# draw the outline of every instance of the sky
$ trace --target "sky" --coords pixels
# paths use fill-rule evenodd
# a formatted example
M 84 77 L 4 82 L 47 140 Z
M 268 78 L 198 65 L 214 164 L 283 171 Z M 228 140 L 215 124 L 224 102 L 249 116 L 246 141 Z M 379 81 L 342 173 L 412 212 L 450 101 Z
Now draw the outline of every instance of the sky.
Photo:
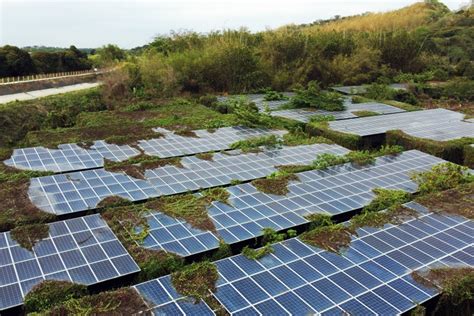
M 252 31 L 259 31 L 292 23 L 296 24 L 309 23 L 319 19 L 326 19 L 338 15 L 345 16 L 368 12 L 381 12 L 399 8 L 417 2 L 413 0 L 394 0 L 390 1 L 376 0 L 234 0 L 62 0 L 0 0 L 0 45 L 30 46 L 37 45 L 65 47 L 72 45 L 82 48 L 94 48 L 110 43 L 116 44 L 123 48 L 131 48 L 149 43 L 156 35 L 167 35 L 170 31 L 191 30 L 204 33 L 209 31 L 230 28 L 246 27 Z M 457 9 L 468 0 L 443 0 L 450 9 Z

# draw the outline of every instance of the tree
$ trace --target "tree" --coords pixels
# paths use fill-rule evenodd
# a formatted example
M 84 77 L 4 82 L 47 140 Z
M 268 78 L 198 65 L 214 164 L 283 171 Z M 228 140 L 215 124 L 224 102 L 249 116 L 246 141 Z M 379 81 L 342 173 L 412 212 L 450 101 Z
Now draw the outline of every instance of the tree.
M 94 58 L 95 61 L 98 65 L 103 66 L 113 64 L 125 59 L 126 57 L 125 52 L 117 46 L 112 44 L 108 44 L 108 45 L 103 46 L 96 51 L 96 58 Z
M 27 75 L 35 73 L 35 69 L 33 61 L 30 56 L 29 53 L 19 48 L 14 46 L 7 45 L 0 48 L 0 61 L 3 60 L 2 65 L 4 65 L 0 69 L 4 74 L 1 75 L 5 76 L 20 76 Z

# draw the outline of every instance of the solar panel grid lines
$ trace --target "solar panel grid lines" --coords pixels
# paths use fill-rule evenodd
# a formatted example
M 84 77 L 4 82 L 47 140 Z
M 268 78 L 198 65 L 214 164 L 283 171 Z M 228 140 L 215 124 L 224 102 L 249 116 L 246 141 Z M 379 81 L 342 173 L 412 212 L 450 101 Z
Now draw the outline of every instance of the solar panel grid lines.
M 332 89 L 338 92 L 349 95 L 356 94 L 362 94 L 366 92 L 368 86 L 364 85 L 353 85 L 351 86 L 340 86 L 332 87 Z M 405 90 L 408 88 L 408 84 L 400 83 L 402 84 L 390 84 L 389 86 L 394 89 L 399 90 Z
M 139 141 L 138 146 L 148 155 L 164 158 L 189 155 L 206 152 L 211 152 L 229 149 L 230 145 L 238 141 L 254 137 L 269 135 L 283 136 L 287 131 L 275 130 L 271 130 L 256 128 L 249 128 L 241 126 L 229 127 L 220 128 L 212 132 L 205 130 L 194 131 L 198 137 L 187 137 L 171 133 L 167 133 L 165 137 L 149 140 Z M 159 131 L 163 129 L 155 129 L 155 131 Z
M 345 105 L 346 109 L 342 111 L 328 111 L 322 110 L 300 109 L 296 109 L 280 110 L 272 112 L 271 113 L 272 116 L 276 116 L 283 117 L 296 120 L 304 123 L 308 123 L 313 116 L 320 115 L 329 115 L 334 116 L 335 120 L 341 120 L 355 118 L 359 117 L 352 112 L 359 111 L 370 111 L 375 112 L 381 114 L 389 114 L 405 112 L 405 110 L 389 105 L 381 103 L 373 102 L 367 103 L 350 103 Z
M 417 186 L 408 178 L 411 171 L 428 169 L 433 165 L 444 160 L 416 151 L 408 151 L 399 156 L 378 158 L 376 165 L 369 167 L 356 167 L 349 164 L 323 171 L 311 171 L 299 173 L 300 181 L 291 182 L 288 186 L 290 193 L 285 196 L 280 196 L 262 193 L 249 183 L 228 187 L 230 205 L 214 201 L 208 208 L 209 217 L 214 223 L 218 234 L 191 229 L 185 222 L 172 219 L 164 215 L 157 210 L 148 218 L 151 229 L 149 235 L 142 246 L 154 249 L 162 249 L 185 256 L 214 249 L 218 246 L 218 236 L 229 244 L 235 243 L 255 238 L 261 235 L 264 228 L 272 228 L 279 231 L 294 228 L 308 223 L 304 216 L 313 213 L 328 213 L 335 215 L 359 209 L 369 203 L 374 197 L 373 189 L 379 187 L 402 189 L 414 192 Z M 205 247 L 201 246 L 206 239 Z
M 382 229 L 371 229 L 362 233 L 360 237 L 354 237 L 348 252 L 340 256 L 305 244 L 296 238 L 274 245 L 275 252 L 255 262 L 239 255 L 216 262 L 220 275 L 217 291 L 214 295 L 226 308 L 232 314 L 269 314 L 270 311 L 290 314 L 325 313 L 331 314 L 337 310 L 358 314 L 353 308 L 362 308 L 366 314 L 398 314 L 409 310 L 415 306 L 414 301 L 421 303 L 435 295 L 433 291 L 420 285 L 413 287 L 410 275 L 413 268 L 419 269 L 434 265 L 449 263 L 454 254 L 464 253 L 467 259 L 461 264 L 473 266 L 474 258 L 465 251 L 472 251 L 474 226 L 472 221 L 429 213 L 400 225 L 389 225 Z M 411 250 L 408 256 L 417 254 L 426 260 L 411 258 L 417 262 L 417 267 L 405 265 L 387 255 L 399 252 L 404 249 Z M 402 285 L 411 289 L 415 295 L 399 290 Z M 431 233 L 424 233 L 424 228 L 429 228 Z M 361 244 L 365 245 L 365 253 L 361 248 Z M 381 244 L 385 245 L 386 250 L 381 249 Z M 435 245 L 444 245 L 438 249 Z M 424 234 L 421 238 L 418 234 Z
M 121 146 L 109 144 L 103 141 L 96 141 L 90 149 L 85 149 L 75 144 L 66 144 L 58 145 L 58 149 L 51 149 L 43 147 L 36 147 L 15 149 L 10 159 L 4 161 L 5 165 L 23 170 L 50 171 L 58 173 L 79 170 L 85 170 L 103 167 L 104 159 L 115 161 L 123 161 L 141 153 L 139 151 L 127 145 Z
M 83 211 L 96 208 L 99 202 L 108 196 L 118 196 L 133 201 L 137 201 L 160 196 L 180 193 L 227 184 L 236 179 L 244 181 L 266 176 L 276 170 L 275 166 L 287 164 L 309 164 L 315 159 L 316 155 L 322 153 L 345 154 L 349 150 L 337 145 L 316 144 L 284 148 L 273 150 L 267 150 L 257 154 L 253 153 L 230 155 L 218 153 L 214 155 L 214 161 L 208 161 L 193 157 L 185 157 L 180 160 L 184 168 L 179 168 L 175 166 L 166 166 L 144 172 L 147 180 L 132 178 L 122 173 L 109 172 L 103 169 L 99 169 L 35 178 L 31 179 L 29 190 L 29 196 L 32 202 L 43 211 L 58 214 L 63 214 Z
M 203 301 L 196 303 L 192 300 L 181 295 L 173 287 L 170 276 L 166 276 L 156 279 L 136 285 L 133 287 L 143 298 L 151 308 L 155 314 L 162 315 L 215 315 L 211 308 Z
M 149 226 L 149 233 L 143 242 L 138 244 L 143 247 L 155 250 L 163 250 L 175 253 L 185 257 L 204 252 L 217 249 L 219 246 L 219 238 L 212 231 L 204 231 L 194 228 L 184 220 L 179 220 L 168 216 L 159 212 L 152 212 L 146 216 Z
M 111 230 L 98 214 L 49 224 L 49 236 L 36 244 L 31 252 L 19 246 L 11 237 L 10 232 L 0 233 L 0 310 L 8 309 L 22 304 L 24 296 L 30 291 L 32 287 L 44 280 L 60 280 L 69 281 L 86 285 L 90 285 L 121 277 L 139 271 L 139 267 L 133 260 Z
M 398 113 L 388 116 L 377 116 L 358 118 L 353 120 L 337 121 L 333 121 L 329 122 L 330 128 L 337 131 L 355 134 L 361 136 L 368 136 L 372 135 L 383 134 L 390 130 L 401 130 L 409 135 L 417 137 L 441 141 L 445 141 L 465 137 L 472 137 L 474 134 L 474 124 L 463 120 L 464 114 L 444 109 L 433 109 L 429 110 L 402 113 Z

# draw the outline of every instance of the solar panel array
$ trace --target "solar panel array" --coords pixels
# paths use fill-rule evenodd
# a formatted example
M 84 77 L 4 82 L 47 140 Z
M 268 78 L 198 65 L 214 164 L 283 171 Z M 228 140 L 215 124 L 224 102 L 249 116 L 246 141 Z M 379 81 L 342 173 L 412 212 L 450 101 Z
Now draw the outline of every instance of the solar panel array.
M 366 92 L 367 90 L 367 86 L 361 85 L 357 86 L 357 85 L 353 86 L 345 86 L 333 87 L 332 89 L 339 92 L 346 94 L 362 94 Z M 405 90 L 409 87 L 408 86 L 407 84 L 393 84 L 389 85 L 392 89 L 401 90 Z
M 346 313 L 353 315 L 394 315 L 408 311 L 416 306 L 416 302 L 421 303 L 437 295 L 437 291 L 415 282 L 410 275 L 411 271 L 434 266 L 474 266 L 474 222 L 463 218 L 428 213 L 397 226 L 390 225 L 382 229 L 360 230 L 360 237 L 353 237 L 350 247 L 340 255 L 307 245 L 298 239 L 293 239 L 274 245 L 274 252 L 259 260 L 251 261 L 240 255 L 216 262 L 220 276 L 215 296 L 231 314 L 253 314 L 304 315 L 318 313 L 325 315 L 340 315 Z
M 379 158 L 374 166 L 356 167 L 349 164 L 338 167 L 333 167 L 323 171 L 310 171 L 297 174 L 300 181 L 291 182 L 288 187 L 290 192 L 285 196 L 280 196 L 262 193 L 250 184 L 244 184 L 228 187 L 229 196 L 229 204 L 214 202 L 208 209 L 209 216 L 216 226 L 217 235 L 227 243 L 231 244 L 252 239 L 261 235 L 264 228 L 272 228 L 278 231 L 290 229 L 308 223 L 304 216 L 315 213 L 328 213 L 335 215 L 360 209 L 371 201 L 374 196 L 372 189 L 380 187 L 398 189 L 403 189 L 413 193 L 416 189 L 416 184 L 410 180 L 410 173 L 416 170 L 425 170 L 444 160 L 416 151 L 407 151 L 397 157 L 387 157 Z M 156 210 L 148 220 L 152 230 L 142 246 L 155 249 L 165 249 L 183 256 L 218 248 L 217 243 L 211 232 L 192 230 L 182 222 L 175 220 L 171 220 Z M 202 246 L 204 240 L 209 241 L 207 245 Z
M 296 238 L 272 245 L 274 252 L 258 260 L 250 260 L 241 254 L 215 262 L 219 275 L 216 291 L 213 295 L 231 315 L 304 315 L 317 313 L 324 315 L 339 315 L 347 313 L 353 315 L 392 315 L 406 312 L 437 295 L 437 291 L 416 282 L 411 276 L 412 271 L 421 271 L 433 267 L 474 266 L 474 222 L 461 217 L 435 214 L 418 204 L 411 202 L 405 205 L 419 212 L 419 216 L 398 225 L 388 225 L 379 229 L 366 227 L 358 230 L 358 236 L 353 236 L 350 246 L 338 254 L 311 246 Z M 170 275 L 140 284 L 134 287 L 153 309 L 155 314 L 185 315 L 189 314 L 210 315 L 214 314 L 207 304 L 202 301 L 191 305 L 188 299 L 177 293 L 172 285 Z
M 24 170 L 46 171 L 57 172 L 64 172 L 91 169 L 103 167 L 104 163 L 104 158 L 113 161 L 123 161 L 140 154 L 139 151 L 127 145 L 121 146 L 109 144 L 103 141 L 96 141 L 90 149 L 85 149 L 75 144 L 63 144 L 58 146 L 58 149 L 51 149 L 43 147 L 33 147 L 29 148 L 15 149 L 10 159 L 4 161 L 5 165 Z
M 134 287 L 150 307 L 154 315 L 214 315 L 214 314 L 210 307 L 203 302 L 196 304 L 191 300 L 184 297 L 175 290 L 171 282 L 171 276 L 166 276 L 139 284 Z
M 63 280 L 88 285 L 94 284 L 140 271 L 139 268 L 108 226 L 98 214 L 49 224 L 49 237 L 37 243 L 32 251 L 22 248 L 11 236 L 9 232 L 0 234 L 0 311 L 22 304 L 24 296 L 30 291 L 32 287 L 44 280 Z
M 265 129 L 241 127 L 230 127 L 220 128 L 212 132 L 205 130 L 197 130 L 193 132 L 199 137 L 192 137 L 182 136 L 168 132 L 164 137 L 155 139 L 139 141 L 138 145 L 147 155 L 156 156 L 163 158 L 188 155 L 206 152 L 217 151 L 229 149 L 230 145 L 241 140 L 268 135 L 275 135 L 280 136 L 284 135 L 286 131 L 269 130 Z M 163 129 L 154 129 L 158 132 L 163 132 Z
M 178 193 L 221 185 L 228 184 L 233 180 L 249 180 L 266 176 L 276 170 L 275 166 L 287 164 L 308 164 L 314 160 L 317 155 L 322 153 L 345 154 L 349 150 L 337 145 L 316 144 L 304 146 L 286 147 L 280 149 L 267 151 L 260 153 L 239 154 L 234 151 L 229 154 L 214 154 L 214 161 L 208 161 L 193 157 L 185 157 L 180 161 L 184 167 L 166 166 L 145 172 L 148 181 L 136 179 L 121 173 L 110 172 L 100 169 L 35 178 L 31 179 L 29 190 L 29 196 L 32 202 L 43 211 L 55 214 L 63 214 L 77 212 L 95 208 L 99 202 L 107 197 L 116 196 L 133 201 L 145 200 L 149 198 Z
M 313 116 L 320 115 L 329 115 L 333 116 L 335 120 L 341 120 L 353 118 L 357 118 L 358 116 L 352 113 L 358 111 L 368 111 L 375 112 L 379 114 L 391 114 L 395 113 L 406 112 L 399 108 L 381 103 L 370 102 L 368 103 L 354 103 L 346 104 L 346 109 L 342 111 L 327 111 L 323 110 L 301 109 L 294 109 L 282 110 L 271 112 L 271 115 L 296 120 L 304 123 L 308 123 Z
M 368 136 L 372 135 L 383 134 L 390 130 L 401 130 L 407 134 L 416 137 L 440 141 L 444 141 L 466 137 L 472 137 L 474 134 L 474 123 L 463 121 L 464 114 L 443 109 L 434 109 L 430 110 L 401 113 L 388 116 L 381 116 L 365 117 L 351 120 L 341 121 L 333 121 L 329 123 L 331 129 L 342 132 L 355 134 L 361 136 Z

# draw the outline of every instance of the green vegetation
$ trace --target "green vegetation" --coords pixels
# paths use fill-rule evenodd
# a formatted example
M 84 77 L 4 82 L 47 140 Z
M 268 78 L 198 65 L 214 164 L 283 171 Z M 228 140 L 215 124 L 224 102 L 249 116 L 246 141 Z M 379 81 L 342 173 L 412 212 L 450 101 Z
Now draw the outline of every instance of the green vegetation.
M 32 288 L 31 291 L 26 294 L 24 301 L 24 307 L 27 313 L 39 312 L 43 312 L 72 299 L 77 299 L 88 294 L 87 287 L 82 285 L 64 281 L 45 280 Z
M 289 193 L 288 187 L 289 181 L 299 181 L 299 178 L 295 174 L 291 174 L 281 171 L 277 171 L 268 176 L 267 178 L 254 180 L 250 183 L 258 190 L 264 193 L 268 194 L 281 195 L 285 195 Z
M 53 307 L 49 310 L 42 311 L 40 314 L 63 315 L 135 315 L 147 311 L 149 308 L 137 291 L 131 288 L 124 288 L 113 291 L 103 292 L 98 294 L 76 298 L 72 298 L 60 304 Z
M 282 108 L 313 108 L 325 110 L 330 111 L 341 111 L 345 109 L 343 105 L 343 99 L 341 95 L 335 92 L 330 92 L 322 91 L 319 85 L 316 81 L 312 81 L 308 83 L 308 84 L 306 89 L 295 89 L 296 95 L 291 98 L 290 102 Z
M 422 108 L 418 106 L 417 106 L 402 102 L 393 100 L 384 100 L 383 103 L 396 107 L 406 111 L 414 111 L 421 110 Z
M 474 146 L 470 145 L 466 145 L 464 148 L 464 165 L 472 169 L 473 167 L 474 169 Z
M 474 220 L 474 199 L 471 198 L 474 194 L 474 181 L 469 183 L 460 185 L 454 188 L 440 192 L 435 192 L 421 196 L 416 199 L 417 202 L 427 207 L 434 212 L 457 215 L 455 216 L 462 216 L 469 219 Z
M 283 135 L 283 145 L 289 146 L 308 145 L 316 144 L 318 143 L 333 144 L 333 142 L 323 137 L 319 136 L 312 136 L 307 133 L 306 133 L 300 128 L 296 128 L 296 129 L 290 132 Z
M 474 176 L 470 174 L 469 169 L 466 167 L 460 166 L 449 162 L 447 163 L 443 163 L 433 166 L 430 171 L 419 172 L 412 174 L 411 179 L 418 184 L 418 191 L 422 194 L 434 193 L 454 188 L 462 184 L 474 182 Z
M 25 224 L 38 224 L 48 222 L 53 220 L 55 216 L 49 213 L 44 212 L 40 210 L 34 205 L 33 205 L 28 196 L 29 181 L 25 180 L 20 180 L 16 181 L 12 181 L 0 183 L 0 199 L 2 202 L 2 207 L 0 210 L 0 231 L 6 231 Z
M 394 130 L 392 131 L 387 131 L 386 136 L 386 143 L 389 145 L 400 145 L 407 149 L 417 149 L 452 162 L 459 163 L 459 164 L 463 163 L 464 152 L 466 146 L 474 142 L 474 138 L 464 138 L 447 141 L 438 141 L 414 137 L 399 130 Z
M 63 72 L 86 70 L 91 68 L 91 64 L 87 57 L 87 54 L 73 46 L 66 49 L 51 51 L 35 51 L 30 54 L 26 51 L 15 46 L 5 45 L 0 48 L 0 77 L 10 77 L 37 74 Z
M 310 122 L 313 123 L 323 122 L 327 122 L 335 120 L 335 117 L 332 115 L 315 115 L 310 117 Z
M 266 90 L 265 93 L 264 100 L 267 101 L 273 101 L 288 100 L 288 96 L 287 98 L 283 93 L 271 90 Z
M 193 263 L 184 267 L 185 268 L 171 274 L 171 281 L 177 292 L 185 296 L 194 298 L 197 302 L 202 299 L 204 299 L 212 293 L 216 291 L 216 283 L 219 277 L 217 269 L 215 265 L 207 261 L 197 263 Z
M 275 135 L 265 135 L 267 136 L 262 136 L 250 138 L 245 140 L 238 141 L 230 145 L 230 149 L 240 149 L 243 153 L 250 152 L 257 152 L 261 150 L 260 147 L 264 147 L 268 149 L 273 149 L 281 146 L 281 140 Z
M 411 274 L 414 280 L 425 286 L 437 289 L 442 294 L 436 308 L 437 313 L 447 314 L 466 315 L 470 314 L 472 303 L 474 296 L 474 268 L 470 267 L 442 267 L 438 268 L 433 268 L 423 271 L 416 271 Z
M 199 153 L 201 154 L 197 154 L 196 157 L 197 158 L 202 160 L 213 161 L 214 154 L 212 153 Z
M 288 238 L 294 238 L 298 233 L 294 230 L 289 230 L 285 233 L 277 233 L 274 229 L 270 228 L 264 228 L 262 231 L 263 235 L 261 244 L 263 245 L 261 248 L 257 249 L 250 248 L 249 246 L 245 246 L 242 250 L 242 254 L 249 259 L 254 260 L 258 260 L 271 253 L 273 253 L 273 249 L 272 244 L 280 242 Z
M 400 205 L 409 201 L 410 199 L 410 194 L 402 190 L 396 190 L 377 188 L 372 191 L 375 193 L 376 197 L 371 201 L 369 205 L 365 206 L 363 210 L 365 212 L 378 212 L 388 208 L 394 205 Z
M 328 121 L 312 121 L 306 125 L 306 131 L 311 135 L 320 136 L 329 139 L 342 146 L 354 150 L 356 150 L 363 147 L 363 142 L 362 137 L 354 134 L 345 133 L 336 131 L 330 129 Z
M 39 242 L 49 236 L 49 225 L 42 223 L 37 224 L 32 224 L 28 225 L 18 226 L 14 228 L 10 231 L 11 236 L 13 240 L 17 241 L 20 246 L 32 252 L 34 246 Z
M 371 111 L 355 111 L 351 113 L 355 115 L 358 117 L 362 117 L 375 116 L 380 115 L 379 113 Z
M 158 210 L 172 217 L 186 220 L 188 223 L 196 228 L 207 231 L 216 231 L 213 221 L 208 217 L 207 208 L 212 202 L 217 201 L 223 203 L 228 203 L 229 194 L 227 190 L 223 188 L 213 188 L 203 191 L 201 195 L 189 194 L 170 196 L 165 196 L 158 199 L 147 202 L 145 206 L 149 209 Z
M 145 175 L 146 170 L 150 170 L 162 167 L 168 165 L 172 165 L 178 168 L 183 168 L 180 158 L 174 158 L 162 159 L 158 157 L 151 156 L 147 156 L 142 154 L 142 155 L 130 159 L 125 161 L 119 162 L 113 162 L 106 159 L 104 166 L 105 170 L 112 172 L 123 172 L 129 176 L 138 179 L 146 180 Z

